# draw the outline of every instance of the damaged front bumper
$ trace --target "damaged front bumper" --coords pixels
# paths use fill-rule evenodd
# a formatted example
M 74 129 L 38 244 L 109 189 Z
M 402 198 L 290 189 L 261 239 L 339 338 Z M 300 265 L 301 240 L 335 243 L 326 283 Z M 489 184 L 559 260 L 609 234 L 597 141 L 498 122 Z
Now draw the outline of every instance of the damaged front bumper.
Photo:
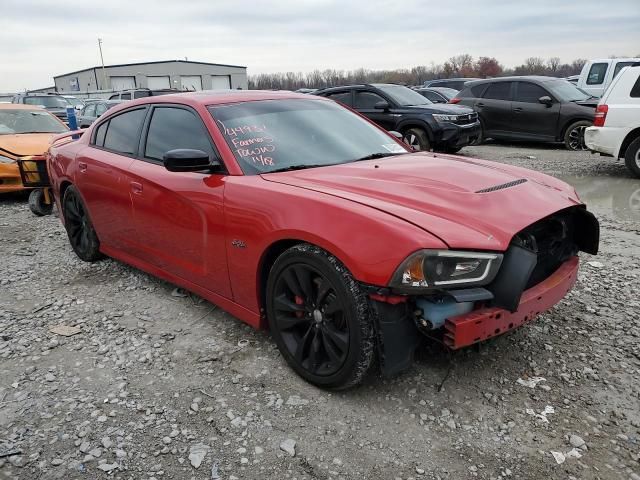
M 561 300 L 571 290 L 577 279 L 579 261 L 577 256 L 566 261 L 558 270 L 545 280 L 531 288 L 523 292 L 517 310 L 513 312 L 500 308 L 480 308 L 469 313 L 449 318 L 445 323 L 444 343 L 451 349 L 459 349 L 488 339 L 514 329 L 532 320 L 541 313 L 551 308 Z

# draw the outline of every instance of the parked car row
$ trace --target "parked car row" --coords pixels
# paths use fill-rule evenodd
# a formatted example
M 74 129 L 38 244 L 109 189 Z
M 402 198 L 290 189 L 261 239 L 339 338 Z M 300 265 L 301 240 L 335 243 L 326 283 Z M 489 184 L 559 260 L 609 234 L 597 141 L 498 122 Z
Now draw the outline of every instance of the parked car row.
M 477 142 L 480 134 L 480 125 L 477 114 L 470 108 L 455 105 L 435 104 L 417 92 L 405 86 L 390 84 L 362 84 L 314 90 L 313 95 L 326 97 L 352 108 L 388 131 L 399 132 L 403 141 L 418 151 L 427 151 L 431 149 L 451 153 L 455 153 L 463 147 Z

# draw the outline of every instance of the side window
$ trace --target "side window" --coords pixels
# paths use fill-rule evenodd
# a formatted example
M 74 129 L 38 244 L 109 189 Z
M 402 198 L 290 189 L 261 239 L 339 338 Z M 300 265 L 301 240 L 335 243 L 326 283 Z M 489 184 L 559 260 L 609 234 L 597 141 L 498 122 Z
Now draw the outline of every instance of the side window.
M 91 117 L 95 116 L 95 104 L 88 104 L 83 110 L 82 115 Z
M 639 76 L 631 90 L 630 95 L 633 98 L 640 98 L 640 76 Z
M 441 103 L 445 102 L 440 95 L 432 91 L 422 91 L 418 93 L 420 93 L 426 98 L 435 103 Z
M 181 108 L 167 107 L 156 107 L 153 111 L 147 134 L 144 157 L 161 161 L 165 152 L 176 149 L 197 149 L 208 153 L 211 157 L 215 156 L 209 140 L 209 134 L 198 116 L 190 111 Z
M 495 83 L 491 83 L 485 92 L 483 98 L 487 99 L 506 100 L 511 100 L 511 86 L 512 82 L 497 82 Z
M 487 86 L 486 84 L 481 84 L 479 85 L 475 85 L 471 87 L 470 88 L 471 92 L 475 98 L 481 98 L 483 93 Z
M 104 146 L 104 141 L 106 132 L 108 127 L 109 121 L 107 121 L 100 125 L 99 125 L 96 131 L 94 144 L 101 147 Z
M 123 100 L 131 100 L 131 93 L 129 92 L 127 93 L 125 93 L 121 94 L 120 98 Z
M 150 96 L 150 93 L 147 91 L 135 91 L 134 94 L 134 99 L 146 97 Z
M 97 117 L 103 114 L 107 109 L 106 105 L 102 103 L 98 104 L 97 104 L 95 109 L 95 113 Z
M 608 63 L 594 63 L 591 67 L 588 74 L 586 82 L 587 85 L 598 85 L 603 83 L 605 78 L 606 73 L 608 68 Z
M 535 84 L 527 82 L 517 82 L 517 92 L 514 101 L 520 102 L 533 103 L 538 103 L 540 97 L 545 96 L 550 96 L 550 94 L 543 88 Z
M 345 92 L 340 92 L 334 93 L 327 95 L 327 98 L 329 98 L 332 100 L 351 106 L 351 91 L 347 91 Z
M 376 93 L 365 91 L 355 91 L 355 108 L 366 109 L 373 109 L 378 102 L 384 101 L 386 100 Z
M 138 145 L 141 127 L 147 110 L 143 108 L 126 112 L 110 118 L 109 124 L 104 141 L 104 148 L 123 154 L 136 154 Z

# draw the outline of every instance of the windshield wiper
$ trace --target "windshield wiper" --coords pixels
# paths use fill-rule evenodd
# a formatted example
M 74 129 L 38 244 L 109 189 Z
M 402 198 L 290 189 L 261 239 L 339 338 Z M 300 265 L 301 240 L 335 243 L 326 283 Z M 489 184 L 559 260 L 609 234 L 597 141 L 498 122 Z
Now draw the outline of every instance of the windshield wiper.
M 310 168 L 323 167 L 333 165 L 331 164 L 296 164 L 268 171 L 262 173 L 272 173 L 289 171 L 300 170 Z
M 354 161 L 360 161 L 377 159 L 404 154 L 410 152 L 400 152 L 396 153 L 375 153 L 353 160 Z

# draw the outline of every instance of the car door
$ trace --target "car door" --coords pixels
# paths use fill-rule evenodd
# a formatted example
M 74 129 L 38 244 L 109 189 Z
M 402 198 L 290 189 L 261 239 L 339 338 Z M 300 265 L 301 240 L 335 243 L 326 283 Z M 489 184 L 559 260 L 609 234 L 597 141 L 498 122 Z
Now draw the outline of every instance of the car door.
M 525 81 L 515 82 L 515 89 L 512 104 L 512 131 L 526 139 L 527 138 L 551 141 L 555 140 L 561 105 L 548 90 L 537 84 Z M 544 104 L 539 101 L 540 98 L 545 96 L 551 98 L 552 104 Z
M 394 130 L 396 124 L 400 115 L 393 112 L 393 106 L 390 101 L 375 92 L 364 89 L 360 89 L 354 91 L 354 109 L 387 130 Z M 382 101 L 390 105 L 387 110 L 374 107 Z
M 92 132 L 93 136 L 88 146 L 80 151 L 76 157 L 77 171 L 75 181 L 84 200 L 99 239 L 104 245 L 124 251 L 128 251 L 134 233 L 132 215 L 128 168 L 137 154 L 140 136 L 147 111 L 147 107 L 139 107 L 116 114 L 100 124 Z
M 492 135 L 508 134 L 512 129 L 511 125 L 512 115 L 512 81 L 500 81 L 490 83 L 484 92 L 483 97 L 478 99 L 474 106 L 480 117 L 486 137 Z
M 199 172 L 170 172 L 164 166 L 162 160 L 164 154 L 170 150 L 187 148 L 201 150 L 209 154 L 211 159 L 219 158 L 213 146 L 210 136 L 197 112 L 185 106 L 163 104 L 153 106 L 146 123 L 145 134 L 141 137 L 139 158 L 130 164 L 131 181 L 129 187 L 132 200 L 136 256 L 151 265 L 226 297 L 231 297 L 226 263 L 223 200 L 225 177 L 222 172 L 214 174 Z

